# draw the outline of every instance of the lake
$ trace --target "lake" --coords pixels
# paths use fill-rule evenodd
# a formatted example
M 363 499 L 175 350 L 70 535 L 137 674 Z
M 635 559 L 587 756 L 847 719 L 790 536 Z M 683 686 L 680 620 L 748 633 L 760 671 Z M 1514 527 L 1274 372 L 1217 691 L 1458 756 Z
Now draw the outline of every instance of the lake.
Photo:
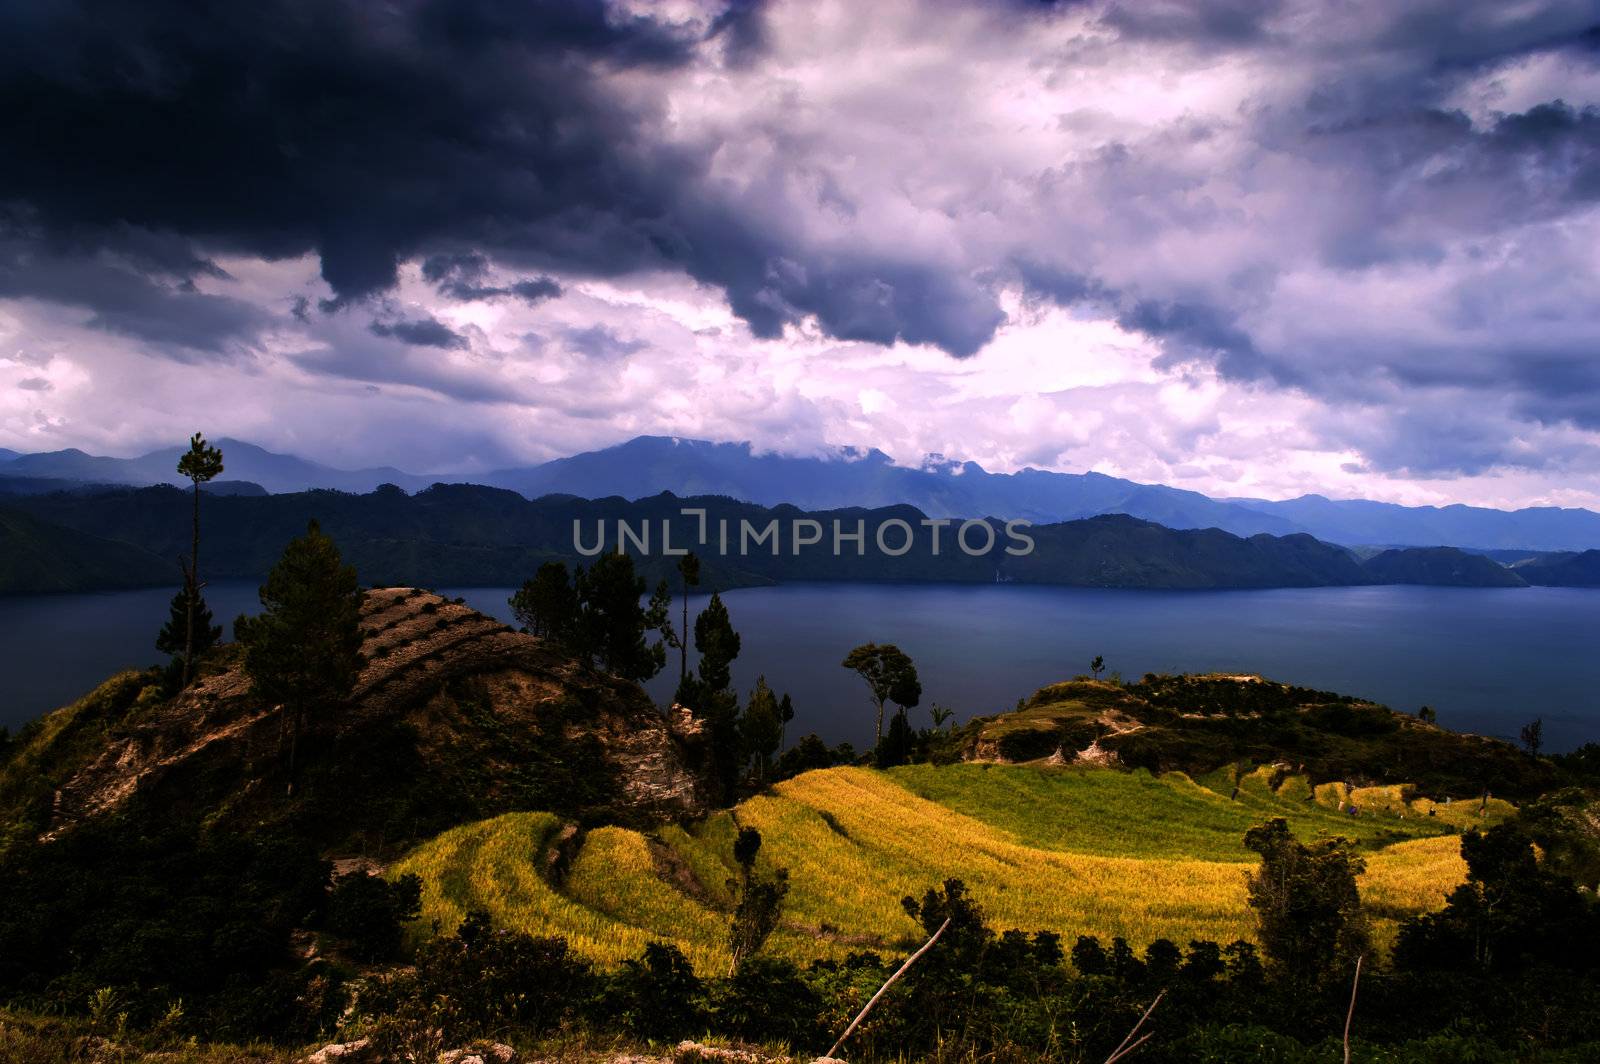
M 1254 671 L 1280 680 L 1367 697 L 1406 711 L 1432 704 L 1446 727 L 1514 738 L 1522 722 L 1541 716 L 1549 749 L 1567 749 L 1600 735 L 1600 590 L 1557 588 L 1469 589 L 1400 586 L 1203 592 L 1132 591 L 990 585 L 801 585 L 734 590 L 724 598 L 744 646 L 733 673 L 742 693 L 763 673 L 776 691 L 792 693 L 797 712 L 790 737 L 814 730 L 830 742 L 869 739 L 874 720 L 863 684 L 837 664 L 851 647 L 864 641 L 895 642 L 915 658 L 924 683 L 923 707 L 913 718 L 923 724 L 932 701 L 955 708 L 958 720 L 1006 709 L 1041 685 L 1087 671 L 1090 658 L 1103 654 L 1108 668 L 1132 679 L 1150 671 Z M 153 643 L 173 592 L 166 590 L 0 598 L 0 724 L 12 726 L 75 698 L 115 669 L 157 661 Z M 210 585 L 207 598 L 219 620 L 257 609 L 254 582 Z M 508 589 L 440 589 L 508 621 Z M 676 677 L 676 661 L 650 687 L 658 699 L 670 696 Z

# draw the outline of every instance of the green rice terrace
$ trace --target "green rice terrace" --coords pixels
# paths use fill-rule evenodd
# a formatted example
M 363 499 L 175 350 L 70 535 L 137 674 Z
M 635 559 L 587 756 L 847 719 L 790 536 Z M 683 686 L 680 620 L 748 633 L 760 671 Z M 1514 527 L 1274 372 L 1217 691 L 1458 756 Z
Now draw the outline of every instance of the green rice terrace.
M 908 766 L 883 772 L 850 766 L 809 772 L 701 821 L 644 832 L 613 826 L 583 832 L 552 814 L 512 813 L 455 828 L 420 846 L 391 868 L 391 874 L 418 873 L 425 883 L 423 911 L 413 933 L 453 928 L 470 909 L 486 909 L 498 924 L 538 934 L 562 934 L 578 951 L 605 966 L 633 957 L 650 941 L 675 942 L 701 971 L 726 970 L 733 838 L 740 827 L 756 827 L 765 841 L 760 864 L 788 870 L 791 887 L 783 921 L 768 949 L 796 960 L 841 956 L 856 950 L 904 950 L 920 932 L 898 901 L 950 876 L 960 877 L 989 910 L 994 926 L 1127 938 L 1130 942 L 1249 939 L 1253 925 L 1245 900 L 1245 872 L 1256 864 L 1241 842 L 1246 829 L 1270 816 L 1286 817 L 1302 839 L 1342 836 L 1354 842 L 1368 864 L 1360 885 L 1381 942 L 1388 941 L 1399 918 L 1437 907 L 1465 873 L 1456 832 L 1506 818 L 1513 808 L 1500 800 L 1435 803 L 1400 785 L 1354 788 L 1335 783 L 1311 787 L 1305 778 L 1270 767 L 1189 776 L 1087 767 L 962 764 Z

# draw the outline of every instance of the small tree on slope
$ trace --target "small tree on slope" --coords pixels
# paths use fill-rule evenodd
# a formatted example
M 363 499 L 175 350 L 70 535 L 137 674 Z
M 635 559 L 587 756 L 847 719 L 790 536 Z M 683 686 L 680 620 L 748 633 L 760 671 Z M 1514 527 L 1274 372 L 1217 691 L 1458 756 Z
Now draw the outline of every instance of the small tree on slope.
M 257 695 L 280 706 L 290 734 L 288 792 L 293 793 L 296 752 L 300 733 L 309 716 L 326 711 L 349 697 L 363 662 L 359 627 L 361 596 L 354 567 L 344 565 L 335 543 L 312 520 L 305 535 L 290 542 L 259 591 L 264 613 L 245 622 L 238 634 L 246 648 L 245 667 Z
M 1244 845 L 1261 856 L 1261 866 L 1247 877 L 1248 902 L 1257 917 L 1259 941 L 1270 965 L 1286 980 L 1312 986 L 1347 979 L 1352 965 L 1369 948 L 1366 919 L 1361 907 L 1356 879 L 1365 866 L 1361 859 L 1349 852 L 1343 839 L 1326 840 L 1307 846 L 1294 838 L 1284 818 L 1274 818 L 1247 831 Z

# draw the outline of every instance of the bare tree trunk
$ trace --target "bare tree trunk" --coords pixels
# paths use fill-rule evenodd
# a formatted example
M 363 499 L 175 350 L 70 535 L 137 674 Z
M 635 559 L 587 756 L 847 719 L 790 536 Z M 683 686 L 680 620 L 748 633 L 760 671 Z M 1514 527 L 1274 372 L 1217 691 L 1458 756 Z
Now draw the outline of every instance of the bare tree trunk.
M 1359 955 L 1355 967 L 1350 1001 L 1343 1033 L 1343 1056 L 1344 1064 L 1350 1064 L 1351 1057 L 1350 1040 L 1350 1032 L 1356 1000 L 1362 966 L 1363 957 Z
M 683 581 L 682 614 L 682 628 L 680 632 L 680 688 L 687 677 L 687 648 L 689 639 L 688 620 L 688 603 L 689 585 L 686 577 Z
M 286 797 L 292 797 L 294 792 L 296 765 L 297 742 L 301 724 L 301 715 L 298 705 L 291 718 L 289 762 L 288 769 L 288 779 L 286 791 Z
M 195 640 L 195 617 L 199 592 L 198 569 L 198 554 L 200 534 L 199 513 L 199 480 L 194 481 L 192 548 L 186 578 L 186 624 L 185 649 L 182 674 L 182 686 L 186 688 L 191 680 Z

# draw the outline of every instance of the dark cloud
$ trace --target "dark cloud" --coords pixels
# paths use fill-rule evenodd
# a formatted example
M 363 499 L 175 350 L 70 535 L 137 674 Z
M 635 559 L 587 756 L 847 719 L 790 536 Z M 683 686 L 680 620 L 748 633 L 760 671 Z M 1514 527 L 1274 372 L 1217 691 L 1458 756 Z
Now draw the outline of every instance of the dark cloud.
M 648 346 L 642 341 L 623 337 L 610 327 L 599 324 L 581 328 L 568 328 L 561 331 L 561 335 L 568 348 L 588 358 L 603 360 L 622 358 L 641 350 Z
M 47 392 L 53 390 L 53 385 L 49 380 L 39 377 L 30 377 L 19 380 L 16 387 L 24 391 Z
M 725 61 L 732 66 L 742 66 L 755 60 L 765 50 L 766 42 L 765 9 L 767 5 L 766 0 L 732 0 L 724 11 L 714 21 L 708 36 L 723 41 Z
M 491 269 L 488 259 L 480 253 L 452 253 L 432 256 L 423 261 L 421 268 L 424 279 L 435 285 L 440 294 L 457 301 L 468 301 L 492 299 L 504 296 L 514 296 L 531 306 L 560 296 L 563 290 L 558 282 L 548 277 L 529 278 L 502 285 L 485 283 Z
M 1205 3 L 1193 3 L 1171 0 L 1120 0 L 1109 5 L 1103 15 L 1103 23 L 1131 37 L 1166 40 L 1179 40 L 1193 44 L 1236 46 L 1257 42 L 1266 36 L 1268 22 L 1283 9 L 1283 0 L 1211 0 Z
M 233 353 L 250 348 L 272 316 L 248 301 L 197 291 L 194 276 L 226 276 L 212 264 L 163 241 L 145 239 L 146 234 L 119 234 L 95 251 L 0 230 L 0 297 L 31 298 L 87 310 L 89 327 L 146 342 L 154 353 L 186 361 L 199 356 Z
M 515 282 L 509 286 L 509 292 L 530 305 L 561 296 L 562 287 L 550 277 L 539 277 Z
M 421 272 L 425 280 L 436 285 L 451 283 L 472 283 L 481 280 L 489 271 L 490 266 L 487 257 L 477 252 L 438 253 L 429 257 L 421 263 Z
M 395 4 L 267 2 L 202 7 L 173 2 L 133 5 L 71 0 L 53 5 L 8 5 L 0 15 L 0 147 L 9 162 L 0 171 L 0 200 L 26 203 L 51 229 L 89 234 L 123 224 L 202 239 L 210 245 L 272 257 L 315 251 L 338 298 L 350 299 L 393 286 L 398 262 L 441 240 L 530 247 L 561 246 L 567 259 L 615 271 L 651 255 L 649 241 L 636 231 L 642 213 L 657 214 L 684 166 L 655 154 L 640 133 L 640 117 L 608 96 L 600 82 L 610 70 L 686 63 L 696 40 L 688 32 L 644 18 L 619 18 L 598 0 L 492 4 L 486 0 L 425 0 Z
M 1214 362 L 1226 373 L 1239 378 L 1252 378 L 1262 374 L 1262 359 L 1248 333 L 1239 328 L 1228 310 L 1204 303 L 1140 301 L 1120 316 L 1120 324 L 1151 336 L 1169 341 L 1169 354 L 1176 360 L 1184 357 L 1203 358 Z
M 415 320 L 373 321 L 368 327 L 370 332 L 376 336 L 394 339 L 412 346 L 421 346 L 445 349 L 468 349 L 470 345 L 467 339 L 436 319 L 429 317 Z
M 607 80 L 623 69 L 671 70 L 690 62 L 709 39 L 743 63 L 760 53 L 763 5 L 739 0 L 698 29 L 622 13 L 599 0 L 500 3 L 489 0 L 413 0 L 390 5 L 280 1 L 195 7 L 170 0 L 135 5 L 66 0 L 60 4 L 7 6 L 0 18 L 0 200 L 25 204 L 49 230 L 95 237 L 123 224 L 195 240 L 209 248 L 275 258 L 314 252 L 335 295 L 326 310 L 393 287 L 400 263 L 449 245 L 460 267 L 485 256 L 520 268 L 608 275 L 671 264 L 728 291 L 731 304 L 765 337 L 810 313 L 841 338 L 935 343 L 963 356 L 983 345 L 1001 318 L 992 295 L 968 278 L 871 248 L 820 257 L 772 235 L 763 211 L 738 208 L 699 183 L 716 144 L 674 148 L 655 140 L 656 106 L 616 95 Z M 510 295 L 537 301 L 552 291 L 535 279 L 510 286 Z M 476 282 L 465 274 L 443 283 L 460 297 L 477 299 Z

